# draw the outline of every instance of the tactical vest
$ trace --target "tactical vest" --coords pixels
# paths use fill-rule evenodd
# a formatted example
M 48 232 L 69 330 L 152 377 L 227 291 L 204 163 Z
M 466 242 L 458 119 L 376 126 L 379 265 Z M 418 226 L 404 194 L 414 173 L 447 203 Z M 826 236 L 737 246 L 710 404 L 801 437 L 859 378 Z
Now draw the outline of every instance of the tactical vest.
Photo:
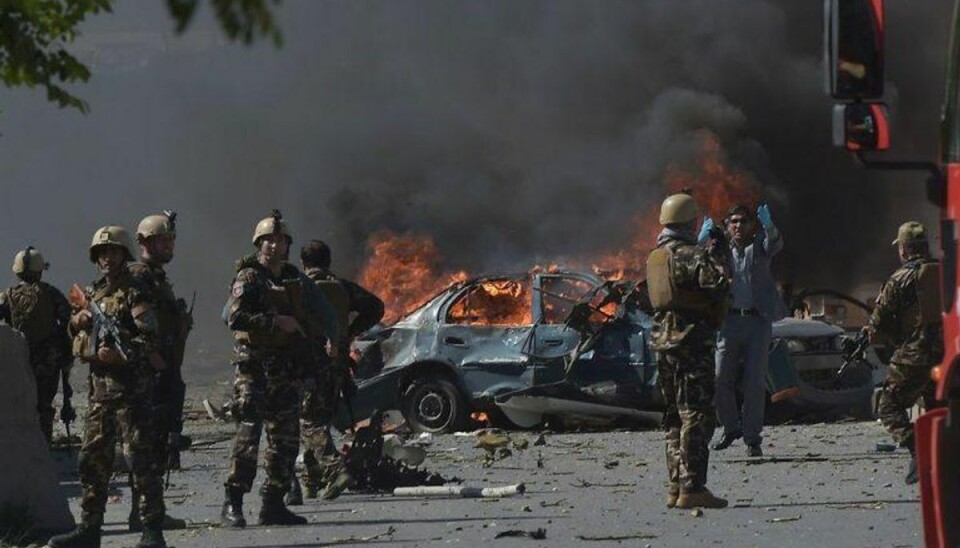
M 266 289 L 266 295 L 264 301 L 265 313 L 275 315 L 287 315 L 297 317 L 303 315 L 296 313 L 293 299 L 291 295 L 291 284 L 279 285 L 265 279 Z M 293 340 L 293 335 L 284 332 L 276 327 L 274 327 L 268 331 L 235 331 L 235 340 L 240 343 L 254 346 L 274 348 L 281 348 L 289 346 Z
M 8 290 L 8 298 L 10 309 L 12 327 L 22 333 L 31 347 L 45 341 L 53 335 L 56 322 L 56 313 L 53 301 L 40 283 L 22 283 Z
M 913 269 L 917 272 L 915 283 L 916 295 L 916 301 L 904 316 L 904 321 L 909 322 L 913 320 L 911 325 L 904 325 L 904 332 L 908 333 L 919 327 L 925 327 L 942 323 L 942 312 L 941 295 L 942 287 L 940 279 L 940 264 L 936 261 L 926 261 L 915 265 Z
M 665 312 L 670 311 L 710 316 L 717 316 L 717 303 L 712 302 L 707 292 L 679 287 L 677 283 L 674 259 L 675 248 L 679 244 L 671 243 L 653 250 L 648 258 L 646 268 L 647 283 L 651 304 L 656 311 Z

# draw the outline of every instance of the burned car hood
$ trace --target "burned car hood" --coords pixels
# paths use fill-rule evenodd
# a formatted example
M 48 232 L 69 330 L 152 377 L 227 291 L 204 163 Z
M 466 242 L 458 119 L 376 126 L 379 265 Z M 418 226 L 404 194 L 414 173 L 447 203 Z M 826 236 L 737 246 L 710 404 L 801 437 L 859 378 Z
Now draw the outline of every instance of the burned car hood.
M 785 318 L 773 323 L 772 328 L 772 337 L 777 338 L 787 337 L 792 338 L 826 337 L 835 336 L 844 333 L 843 329 L 837 326 L 820 321 L 792 318 Z

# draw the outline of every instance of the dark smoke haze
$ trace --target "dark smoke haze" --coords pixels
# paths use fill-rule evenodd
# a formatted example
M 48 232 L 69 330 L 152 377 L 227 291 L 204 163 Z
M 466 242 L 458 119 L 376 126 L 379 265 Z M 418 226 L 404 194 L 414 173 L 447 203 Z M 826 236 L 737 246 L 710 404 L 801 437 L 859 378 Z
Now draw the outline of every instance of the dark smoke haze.
M 48 278 L 60 286 L 95 277 L 85 251 L 94 229 L 109 222 L 134 227 L 141 216 L 170 207 L 180 212 L 178 254 L 170 273 L 182 295 L 198 290 L 198 327 L 191 343 L 208 373 L 226 365 L 229 335 L 218 319 L 236 258 L 248 251 L 252 226 L 274 206 L 284 210 L 298 243 L 317 236 L 334 245 L 336 269 L 351 276 L 363 260 L 366 237 L 378 229 L 432 234 L 451 268 L 500 269 L 626 245 L 630 219 L 661 201 L 666 169 L 696 164 L 698 130 L 716 134 L 731 164 L 760 182 L 788 244 L 776 268 L 799 285 L 847 288 L 879 280 L 896 265 L 889 243 L 900 221 L 912 217 L 933 223 L 937 213 L 923 201 L 923 175 L 883 175 L 858 169 L 847 155 L 830 147 L 830 102 L 821 89 L 821 2 L 741 0 L 368 2 L 287 0 L 279 12 L 286 43 L 280 51 L 265 43 L 249 48 L 225 43 L 206 13 L 179 39 L 160 2 L 119 2 L 116 13 L 91 20 L 77 49 L 93 67 L 94 79 L 76 90 L 93 108 L 88 116 L 56 109 L 37 91 L 0 89 L 0 177 L 2 181 L 0 257 L 10 257 L 27 243 L 40 248 L 53 265 Z M 894 156 L 934 159 L 951 5 L 949 0 L 888 1 L 888 90 L 894 109 Z

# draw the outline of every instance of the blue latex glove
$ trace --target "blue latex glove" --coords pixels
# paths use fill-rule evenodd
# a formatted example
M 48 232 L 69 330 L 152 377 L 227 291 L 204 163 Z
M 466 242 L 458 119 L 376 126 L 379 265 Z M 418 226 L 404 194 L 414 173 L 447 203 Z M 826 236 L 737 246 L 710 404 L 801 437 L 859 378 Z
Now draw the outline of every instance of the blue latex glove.
M 766 229 L 770 229 L 773 225 L 772 216 L 770 212 L 769 206 L 766 204 L 761 204 L 757 210 L 757 217 L 762 226 Z
M 703 223 L 697 239 L 698 243 L 702 244 L 706 243 L 709 237 L 709 234 L 715 225 L 710 217 L 706 217 Z

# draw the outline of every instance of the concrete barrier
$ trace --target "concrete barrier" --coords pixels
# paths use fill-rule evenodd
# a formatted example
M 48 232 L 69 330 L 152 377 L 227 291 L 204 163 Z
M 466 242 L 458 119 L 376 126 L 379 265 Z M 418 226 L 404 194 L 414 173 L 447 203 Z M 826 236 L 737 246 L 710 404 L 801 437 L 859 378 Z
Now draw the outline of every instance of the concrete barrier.
M 4 403 L 0 417 L 0 504 L 18 508 L 26 508 L 34 522 L 33 527 L 39 530 L 55 532 L 68 530 L 74 526 L 74 520 L 70 512 L 65 493 L 60 488 L 55 467 L 46 442 L 41 432 L 36 407 L 36 386 L 28 361 L 28 352 L 25 340 L 18 332 L 5 325 L 0 326 L 0 401 Z

